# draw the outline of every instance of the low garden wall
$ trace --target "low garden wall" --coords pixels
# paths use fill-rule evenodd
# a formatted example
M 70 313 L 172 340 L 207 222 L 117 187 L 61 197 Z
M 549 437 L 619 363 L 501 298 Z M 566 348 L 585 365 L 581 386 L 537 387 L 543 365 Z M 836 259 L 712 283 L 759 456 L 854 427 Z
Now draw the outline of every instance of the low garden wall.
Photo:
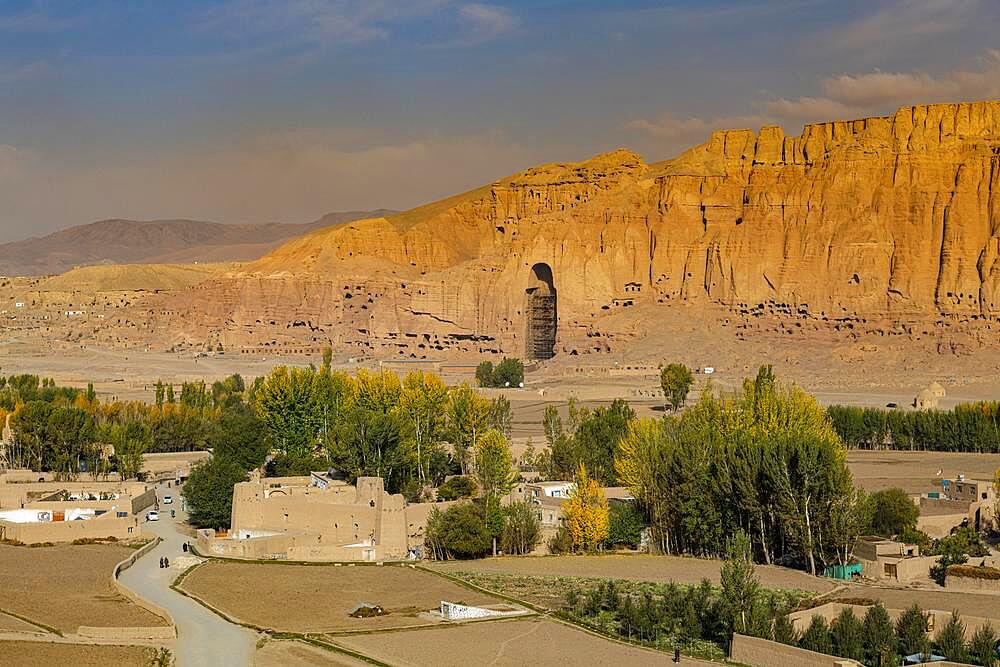
M 56 521 L 24 523 L 0 522 L 0 535 L 5 539 L 25 544 L 56 543 L 67 543 L 79 539 L 100 539 L 112 537 L 118 540 L 125 540 L 137 538 L 140 532 L 137 519 L 133 516 L 119 518 L 110 513 L 93 519 L 74 521 Z
M 167 610 L 139 596 L 118 581 L 121 572 L 129 568 L 141 557 L 156 547 L 161 540 L 157 538 L 137 550 L 127 558 L 116 565 L 112 573 L 112 583 L 116 590 L 123 596 L 135 604 L 164 619 L 169 624 L 165 626 L 105 628 L 82 627 L 78 629 L 78 634 L 89 637 L 107 639 L 171 639 L 176 637 L 175 625 L 171 615 Z M 84 634 L 88 632 L 94 634 Z
M 1000 569 L 988 567 L 982 567 L 958 565 L 948 566 L 945 582 L 946 589 L 958 591 L 984 593 L 1000 593 Z M 997 607 L 1000 608 L 1000 600 Z
M 755 667 L 772 667 L 777 664 L 786 667 L 861 667 L 856 661 L 822 654 L 768 640 L 736 634 L 733 638 L 730 655 L 731 661 Z

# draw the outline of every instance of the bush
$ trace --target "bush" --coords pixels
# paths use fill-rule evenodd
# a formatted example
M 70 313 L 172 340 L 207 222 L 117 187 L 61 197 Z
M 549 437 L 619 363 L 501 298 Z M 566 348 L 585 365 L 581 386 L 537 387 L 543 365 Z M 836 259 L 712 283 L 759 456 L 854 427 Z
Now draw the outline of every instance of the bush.
M 995 580 L 1000 579 L 1000 569 L 988 567 L 982 567 L 963 565 L 952 565 L 947 567 L 946 572 L 947 576 L 963 577 L 990 580 Z
M 523 555 L 532 552 L 541 540 L 541 532 L 540 521 L 533 507 L 528 502 L 514 502 L 503 510 L 503 526 L 500 538 L 501 549 L 507 554 Z
M 638 547 L 641 541 L 641 537 L 645 524 L 643 514 L 631 503 L 612 503 L 609 508 L 609 533 L 607 542 L 611 547 L 624 546 L 634 549 Z
M 476 368 L 476 380 L 480 387 L 517 387 L 524 381 L 524 365 L 518 358 L 504 358 L 496 367 L 489 361 L 483 361 Z
M 573 541 L 569 531 L 564 525 L 558 529 L 557 533 L 550 538 L 546 546 L 551 554 L 556 555 L 570 553 L 573 551 Z
M 425 543 L 437 560 L 482 558 L 492 550 L 492 538 L 487 527 L 485 511 L 478 503 L 462 503 L 449 508 L 443 513 L 435 507 L 429 516 L 425 533 Z
M 311 472 L 325 470 L 329 467 L 330 463 L 326 457 L 309 454 L 304 455 L 291 453 L 280 453 L 266 464 L 266 477 L 285 477 L 308 476 Z
M 476 494 L 477 487 L 471 477 L 467 476 L 456 476 L 449 479 L 437 489 L 437 495 L 440 500 L 447 501 L 451 501 L 463 498 L 469 498 Z

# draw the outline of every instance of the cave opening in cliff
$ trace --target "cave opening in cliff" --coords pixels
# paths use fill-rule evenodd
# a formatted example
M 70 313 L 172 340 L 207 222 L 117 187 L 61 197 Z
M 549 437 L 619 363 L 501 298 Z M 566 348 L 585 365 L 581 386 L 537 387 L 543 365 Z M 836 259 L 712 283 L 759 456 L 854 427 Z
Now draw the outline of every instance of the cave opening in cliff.
M 554 357 L 557 326 L 557 294 L 554 284 L 552 268 L 547 263 L 537 263 L 531 269 L 526 296 L 525 318 L 526 322 L 525 345 L 525 355 L 531 359 L 548 359 Z

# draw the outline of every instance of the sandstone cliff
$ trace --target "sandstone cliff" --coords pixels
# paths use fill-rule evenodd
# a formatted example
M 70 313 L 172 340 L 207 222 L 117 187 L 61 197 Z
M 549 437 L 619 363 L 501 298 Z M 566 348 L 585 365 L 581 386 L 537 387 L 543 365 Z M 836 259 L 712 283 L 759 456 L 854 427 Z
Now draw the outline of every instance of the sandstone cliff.
M 739 322 L 773 315 L 844 330 L 878 321 L 887 331 L 946 320 L 975 327 L 1000 317 L 1000 215 L 997 200 L 1000 157 L 1000 101 L 906 107 L 891 116 L 808 125 L 799 137 L 785 136 L 780 128 L 722 131 L 673 160 L 648 165 L 636 154 L 622 149 L 578 164 L 543 165 L 456 197 L 396 215 L 354 222 L 294 239 L 254 263 L 174 297 L 167 309 L 189 326 L 215 329 L 233 345 L 249 347 L 334 343 L 339 349 L 418 357 L 440 356 L 442 352 L 523 352 L 526 327 L 526 291 L 539 282 L 536 264 L 549 266 L 558 300 L 557 353 L 602 352 L 651 325 L 649 313 L 668 318 L 675 304 L 723 307 Z M 622 312 L 646 312 L 632 323 Z

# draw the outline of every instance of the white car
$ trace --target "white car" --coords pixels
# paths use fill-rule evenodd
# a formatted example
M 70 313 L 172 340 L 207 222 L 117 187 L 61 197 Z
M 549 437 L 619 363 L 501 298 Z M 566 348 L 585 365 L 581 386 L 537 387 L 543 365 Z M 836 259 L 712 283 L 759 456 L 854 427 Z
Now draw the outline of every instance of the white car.
M 173 504 L 173 500 L 171 495 L 165 495 L 163 498 L 163 503 L 166 504 Z
M 159 518 L 157 510 L 152 510 L 147 513 L 146 518 L 147 521 L 158 521 Z

